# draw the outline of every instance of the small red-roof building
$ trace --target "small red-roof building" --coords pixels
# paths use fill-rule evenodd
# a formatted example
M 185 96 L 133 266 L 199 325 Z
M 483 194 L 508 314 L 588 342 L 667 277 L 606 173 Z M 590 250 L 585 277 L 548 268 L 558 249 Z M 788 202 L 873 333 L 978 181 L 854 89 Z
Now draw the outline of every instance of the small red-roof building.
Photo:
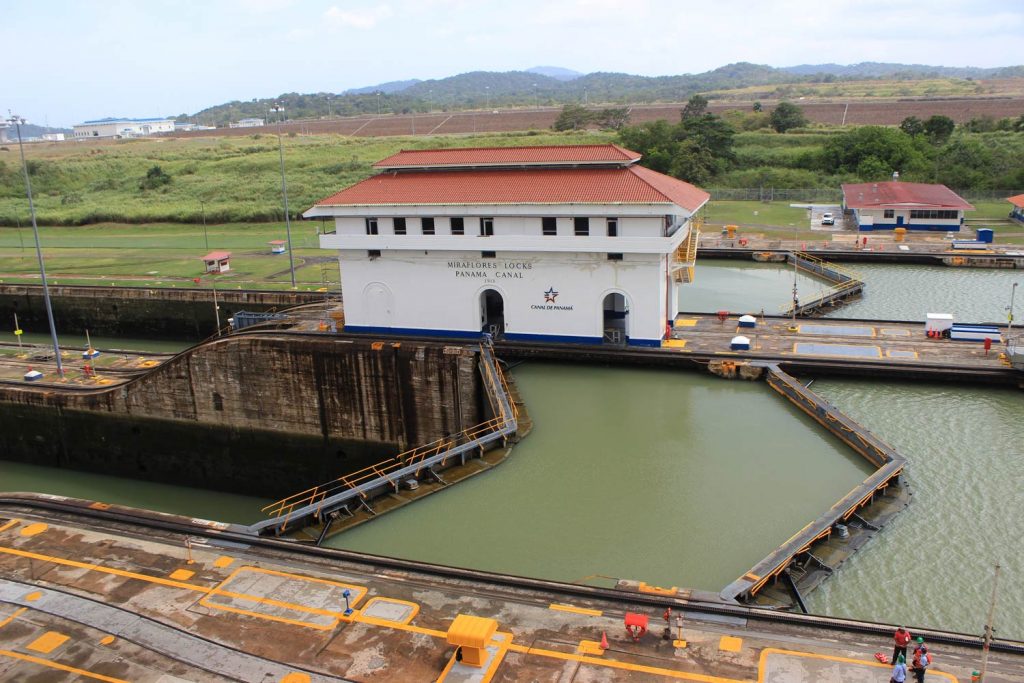
M 207 273 L 222 273 L 230 270 L 230 260 L 231 252 L 223 251 L 213 251 L 202 257 Z
M 853 214 L 859 231 L 891 230 L 899 227 L 915 231 L 959 231 L 962 225 L 965 211 L 974 210 L 973 206 L 944 185 L 896 181 L 874 183 L 842 184 L 844 210 Z
M 282 254 L 286 253 L 287 249 L 287 244 L 285 240 L 273 240 L 269 242 L 271 249 L 271 254 Z
M 613 144 L 598 145 L 404 150 L 374 164 L 380 173 L 321 200 L 303 215 L 334 218 L 335 232 L 320 236 L 320 247 L 338 251 L 347 331 L 477 338 L 483 331 L 511 339 L 660 345 L 678 310 L 679 284 L 692 277 L 696 215 L 710 197 L 697 187 L 637 165 L 641 155 Z
M 1024 222 L 1024 194 L 1019 194 L 1006 199 L 1011 203 L 1012 207 L 1009 217 L 1018 221 Z

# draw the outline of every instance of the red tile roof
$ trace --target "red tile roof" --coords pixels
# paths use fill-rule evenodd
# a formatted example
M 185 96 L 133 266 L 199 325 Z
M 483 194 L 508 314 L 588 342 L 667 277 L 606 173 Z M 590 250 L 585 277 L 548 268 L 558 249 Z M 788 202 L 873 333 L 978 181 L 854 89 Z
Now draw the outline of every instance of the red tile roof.
M 417 150 L 403 150 L 374 164 L 376 168 L 387 169 L 470 166 L 547 165 L 605 164 L 631 164 L 640 159 L 642 155 L 613 144 L 590 145 L 481 148 L 460 148 Z
M 202 260 L 207 261 L 222 260 L 230 257 L 232 252 L 222 251 L 213 251 L 203 257 L 202 256 Z
M 974 210 L 974 207 L 944 185 L 891 181 L 877 183 L 843 184 L 842 188 L 847 208 L 860 209 L 895 207 L 954 209 Z
M 1024 208 L 1024 194 L 1020 194 L 1007 198 L 1010 203 L 1017 207 Z
M 638 166 L 620 168 L 575 168 L 571 169 L 545 168 L 486 170 L 445 170 L 402 173 L 384 173 L 367 179 L 318 202 L 317 206 L 461 205 L 540 204 L 676 204 L 691 212 L 695 211 L 711 197 L 708 193 L 690 184 Z

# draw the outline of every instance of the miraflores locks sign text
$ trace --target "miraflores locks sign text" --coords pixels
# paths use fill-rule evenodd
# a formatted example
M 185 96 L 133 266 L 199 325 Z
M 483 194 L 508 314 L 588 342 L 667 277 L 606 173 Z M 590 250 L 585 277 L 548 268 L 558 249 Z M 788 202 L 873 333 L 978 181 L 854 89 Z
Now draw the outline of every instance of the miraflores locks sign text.
M 532 270 L 533 263 L 525 261 L 507 261 L 477 260 L 475 261 L 448 261 L 447 266 L 449 270 L 453 271 L 456 278 L 497 279 L 523 279 L 525 271 Z

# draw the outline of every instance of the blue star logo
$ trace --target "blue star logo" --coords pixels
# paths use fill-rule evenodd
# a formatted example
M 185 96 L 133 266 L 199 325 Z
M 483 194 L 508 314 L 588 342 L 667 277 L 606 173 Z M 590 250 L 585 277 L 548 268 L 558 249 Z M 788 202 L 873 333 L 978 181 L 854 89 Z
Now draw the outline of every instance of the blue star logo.
M 555 291 L 552 285 L 544 294 L 544 299 L 545 303 L 555 303 L 556 298 L 560 292 Z

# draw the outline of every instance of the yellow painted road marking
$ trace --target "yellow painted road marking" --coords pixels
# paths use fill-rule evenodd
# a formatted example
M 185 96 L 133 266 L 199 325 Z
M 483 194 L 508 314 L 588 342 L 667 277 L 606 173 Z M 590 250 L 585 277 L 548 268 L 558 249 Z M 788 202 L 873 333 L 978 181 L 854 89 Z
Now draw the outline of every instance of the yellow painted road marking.
M 301 672 L 290 672 L 280 679 L 280 683 L 309 683 L 311 679 L 309 675 Z
M 765 683 L 767 657 L 773 654 L 778 654 L 797 657 L 801 657 L 861 665 L 887 669 L 891 667 L 891 664 L 883 664 L 873 660 L 862 660 L 845 657 L 773 648 L 764 648 L 761 653 L 759 661 L 758 683 Z M 954 683 L 959 683 L 959 679 L 952 674 L 936 670 L 929 667 L 928 676 L 938 676 L 946 679 Z
M 732 652 L 739 652 L 742 647 L 743 639 L 738 637 L 730 636 L 721 636 L 719 644 L 719 648 L 721 651 Z
M 222 556 L 215 559 L 214 566 L 218 568 L 224 568 L 228 566 L 234 562 L 234 558 L 226 556 Z
M 25 612 L 29 608 L 22 607 L 17 610 L 9 616 L 0 622 L 0 629 L 12 622 Z
M 561 611 L 590 616 L 602 616 L 604 611 L 577 607 L 570 605 L 553 603 L 549 605 L 549 609 L 559 611 Z
M 111 635 L 107 635 L 99 641 L 101 645 L 110 645 L 115 641 L 115 637 Z
M 44 523 L 34 523 L 23 528 L 19 533 L 23 536 L 31 536 L 36 535 L 44 531 L 48 528 L 48 525 Z
M 11 519 L 0 527 L 0 532 L 5 531 L 19 524 L 21 520 L 17 519 Z
M 518 653 L 571 661 L 635 672 L 662 676 L 681 680 L 696 681 L 703 683 L 749 683 L 744 679 L 735 679 L 669 669 L 577 654 L 547 650 L 520 645 L 510 644 L 507 649 Z
M 387 597 L 379 596 L 375 596 L 368 601 L 362 608 L 361 613 L 365 613 L 372 605 L 378 602 L 403 605 L 411 608 L 410 613 L 401 621 L 387 619 L 380 617 L 371 617 L 369 618 L 378 619 L 391 623 L 397 623 L 408 624 L 419 613 L 420 605 L 414 602 Z
M 37 638 L 25 647 L 27 649 L 44 654 L 48 654 L 65 643 L 70 637 L 55 631 L 48 631 Z
M 171 579 L 184 581 L 189 579 L 193 577 L 195 573 L 194 571 L 183 569 L 177 569 L 169 575 Z
M 693 327 L 697 325 L 698 319 L 677 319 L 674 323 L 674 327 L 678 328 L 681 327 Z
M 604 650 L 597 641 L 581 640 L 577 648 L 577 652 L 586 655 L 601 656 L 604 654 Z
M 128 683 L 128 681 L 99 674 L 54 662 L 32 656 L 10 651 L 0 650 L 0 656 L 8 657 L 19 660 L 33 663 L 42 666 L 63 671 L 106 683 Z
M 662 348 L 675 348 L 680 349 L 685 348 L 688 340 L 674 339 L 670 339 L 662 341 Z
M 29 602 L 33 602 L 39 600 L 42 596 L 42 591 L 34 591 L 24 596 L 24 600 Z

